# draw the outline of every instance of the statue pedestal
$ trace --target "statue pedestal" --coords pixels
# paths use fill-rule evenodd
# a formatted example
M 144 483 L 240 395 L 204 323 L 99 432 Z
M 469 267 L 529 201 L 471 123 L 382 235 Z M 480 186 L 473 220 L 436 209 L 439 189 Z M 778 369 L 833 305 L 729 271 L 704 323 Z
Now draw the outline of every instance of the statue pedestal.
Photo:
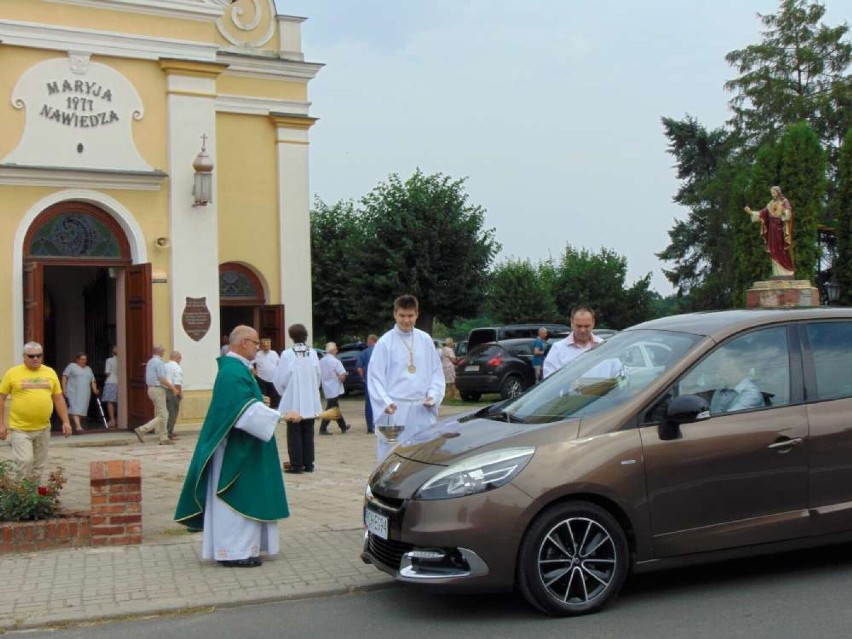
M 807 280 L 781 279 L 773 279 L 764 281 L 758 281 L 754 283 L 752 288 L 748 289 L 746 297 L 746 308 L 782 308 L 818 306 L 820 302 L 818 290 Z

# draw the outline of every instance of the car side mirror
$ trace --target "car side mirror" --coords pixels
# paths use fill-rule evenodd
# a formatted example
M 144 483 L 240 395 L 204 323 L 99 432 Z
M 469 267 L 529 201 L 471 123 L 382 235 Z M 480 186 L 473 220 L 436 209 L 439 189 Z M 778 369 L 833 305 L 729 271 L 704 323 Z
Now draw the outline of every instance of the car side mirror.
M 703 421 L 710 418 L 709 406 L 706 400 L 697 395 L 682 395 L 673 399 L 667 407 L 664 419 L 659 428 L 659 435 L 662 440 L 669 440 L 676 439 L 681 436 L 680 429 L 681 424 Z

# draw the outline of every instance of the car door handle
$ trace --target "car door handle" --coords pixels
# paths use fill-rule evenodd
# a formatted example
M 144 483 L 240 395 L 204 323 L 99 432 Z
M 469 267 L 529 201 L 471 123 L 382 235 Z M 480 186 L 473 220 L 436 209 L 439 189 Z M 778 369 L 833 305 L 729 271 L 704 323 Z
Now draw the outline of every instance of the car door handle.
M 799 445 L 803 443 L 803 438 L 798 437 L 790 439 L 785 439 L 776 442 L 768 446 L 769 449 L 773 449 L 777 450 L 780 449 L 784 451 L 788 450 L 793 447 Z

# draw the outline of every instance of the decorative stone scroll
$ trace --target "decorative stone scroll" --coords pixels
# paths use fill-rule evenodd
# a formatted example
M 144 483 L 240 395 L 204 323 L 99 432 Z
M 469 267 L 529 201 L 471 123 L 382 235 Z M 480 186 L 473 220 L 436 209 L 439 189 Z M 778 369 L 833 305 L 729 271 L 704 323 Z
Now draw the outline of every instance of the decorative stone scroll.
M 229 42 L 238 47 L 256 49 L 260 48 L 270 42 L 275 34 L 276 24 L 276 10 L 273 0 L 215 0 L 221 5 L 227 8 L 223 17 L 217 20 L 217 27 L 221 35 Z
M 149 172 L 153 170 L 136 148 L 132 132 L 133 122 L 141 120 L 144 112 L 141 98 L 135 87 L 126 77 L 107 65 L 90 61 L 90 53 L 72 52 L 67 56 L 43 61 L 32 66 L 22 74 L 11 95 L 13 108 L 26 110 L 24 130 L 17 147 L 1 161 L 7 164 L 52 168 Z

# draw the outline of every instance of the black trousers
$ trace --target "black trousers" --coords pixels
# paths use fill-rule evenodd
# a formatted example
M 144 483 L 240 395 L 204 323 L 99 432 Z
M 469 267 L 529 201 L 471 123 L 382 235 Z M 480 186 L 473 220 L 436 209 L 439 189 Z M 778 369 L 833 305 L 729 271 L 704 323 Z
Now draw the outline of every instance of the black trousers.
M 333 407 L 339 407 L 339 396 L 334 398 L 327 398 L 326 403 L 326 410 L 327 410 Z M 348 428 L 346 424 L 345 419 L 341 413 L 340 419 L 336 420 L 341 432 L 345 432 Z M 320 426 L 320 432 L 326 432 L 330 420 L 322 420 Z
M 314 435 L 314 419 L 308 419 L 298 422 L 287 422 L 287 440 L 288 452 L 291 466 L 294 470 L 313 469 L 315 458 Z

